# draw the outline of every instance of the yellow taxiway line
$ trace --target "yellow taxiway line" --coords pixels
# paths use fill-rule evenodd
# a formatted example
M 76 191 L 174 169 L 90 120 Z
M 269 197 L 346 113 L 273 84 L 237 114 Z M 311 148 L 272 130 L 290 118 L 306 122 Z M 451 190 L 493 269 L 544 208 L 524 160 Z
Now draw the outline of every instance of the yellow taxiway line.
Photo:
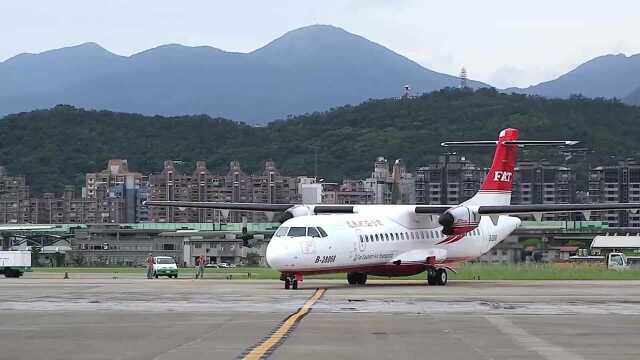
M 269 356 L 276 346 L 282 342 L 284 338 L 301 319 L 310 311 L 312 306 L 321 298 L 326 291 L 326 289 L 317 289 L 314 293 L 304 304 L 299 310 L 292 314 L 266 339 L 257 345 L 249 352 L 244 356 L 240 358 L 243 360 L 257 360 L 264 359 Z

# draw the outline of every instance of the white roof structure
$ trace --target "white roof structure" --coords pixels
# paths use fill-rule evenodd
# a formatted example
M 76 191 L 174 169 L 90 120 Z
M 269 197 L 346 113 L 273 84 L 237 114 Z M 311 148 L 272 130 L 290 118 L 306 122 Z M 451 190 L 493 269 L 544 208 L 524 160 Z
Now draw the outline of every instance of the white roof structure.
M 640 248 L 640 235 L 635 234 L 633 235 L 599 235 L 595 237 L 591 244 L 591 248 Z

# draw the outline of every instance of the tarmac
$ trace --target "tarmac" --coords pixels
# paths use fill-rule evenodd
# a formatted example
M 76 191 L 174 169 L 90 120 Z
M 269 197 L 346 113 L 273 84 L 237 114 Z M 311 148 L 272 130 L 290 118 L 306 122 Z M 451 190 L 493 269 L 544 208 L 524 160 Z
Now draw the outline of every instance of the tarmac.
M 446 286 L 425 286 L 422 282 L 393 280 L 372 282 L 364 287 L 349 287 L 345 281 L 306 280 L 300 290 L 283 290 L 281 282 L 268 280 L 220 280 L 116 278 L 72 273 L 71 279 L 41 278 L 29 275 L 20 279 L 0 279 L 0 359 L 239 359 L 248 358 L 291 359 L 622 359 L 640 359 L 640 281 L 452 281 Z

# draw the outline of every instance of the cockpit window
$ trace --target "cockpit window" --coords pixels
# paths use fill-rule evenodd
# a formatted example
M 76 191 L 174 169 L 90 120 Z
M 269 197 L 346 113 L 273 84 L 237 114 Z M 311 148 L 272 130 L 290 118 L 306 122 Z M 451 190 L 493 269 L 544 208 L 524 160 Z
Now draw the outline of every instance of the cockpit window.
M 306 227 L 292 227 L 289 229 L 288 236 L 293 237 L 302 237 L 306 236 Z
M 323 228 L 319 227 L 317 228 L 320 233 L 322 237 L 326 237 L 328 236 L 326 232 L 325 232 Z
M 288 227 L 281 227 L 276 231 L 275 236 L 277 237 L 281 237 L 286 235 L 289 229 Z
M 313 237 L 315 238 L 319 238 L 321 237 L 320 234 L 317 229 L 313 227 L 309 227 L 308 229 L 307 227 L 307 236 Z

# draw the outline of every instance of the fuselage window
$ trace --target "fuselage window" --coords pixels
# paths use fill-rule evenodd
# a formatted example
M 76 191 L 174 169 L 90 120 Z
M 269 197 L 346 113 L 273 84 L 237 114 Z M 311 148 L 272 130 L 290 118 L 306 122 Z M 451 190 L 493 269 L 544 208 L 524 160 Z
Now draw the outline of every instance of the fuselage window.
M 361 235 L 359 236 L 361 244 L 363 241 L 364 243 L 364 239 L 363 235 Z
M 289 229 L 288 227 L 280 227 L 275 234 L 276 237 L 281 237 L 286 235 Z
M 407 232 L 405 233 L 406 237 L 406 241 L 407 240 L 411 239 L 409 237 L 409 233 Z
M 411 232 L 411 240 L 415 240 L 415 233 L 413 232 Z
M 368 242 L 369 242 L 369 235 L 365 235 L 365 241 Z
M 404 233 L 400 233 L 400 236 L 401 240 L 404 240 Z
M 327 237 L 328 235 L 323 228 L 319 227 L 317 229 L 320 233 L 322 237 Z
M 306 236 L 307 227 L 292 227 L 289 229 L 288 236 L 293 237 L 301 237 Z
M 375 240 L 378 241 L 379 241 L 379 237 L 378 234 L 375 234 Z
M 313 227 L 309 227 L 308 229 L 307 227 L 307 236 L 313 237 L 315 238 L 319 238 L 321 237 L 320 234 L 317 229 Z
M 399 240 L 399 236 L 398 233 L 395 233 L 395 240 Z

